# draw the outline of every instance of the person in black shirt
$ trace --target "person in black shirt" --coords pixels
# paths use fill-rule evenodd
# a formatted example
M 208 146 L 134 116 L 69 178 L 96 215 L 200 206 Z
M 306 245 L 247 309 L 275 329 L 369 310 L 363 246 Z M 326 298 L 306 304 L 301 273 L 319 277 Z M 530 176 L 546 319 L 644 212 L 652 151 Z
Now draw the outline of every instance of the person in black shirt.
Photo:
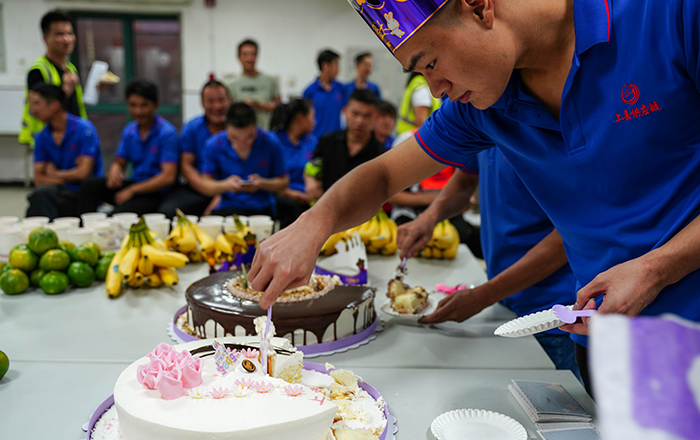
M 350 95 L 348 104 L 344 110 L 347 126 L 345 130 L 330 133 L 320 139 L 311 162 L 319 172 L 314 176 L 310 176 L 308 171 L 305 176 L 305 182 L 307 186 L 307 193 L 315 198 L 319 197 L 337 181 L 354 168 L 377 157 L 387 150 L 375 137 L 373 131 L 378 109 L 378 99 L 374 93 L 366 89 L 360 89 L 355 91 Z M 307 171 L 311 168 L 307 166 Z

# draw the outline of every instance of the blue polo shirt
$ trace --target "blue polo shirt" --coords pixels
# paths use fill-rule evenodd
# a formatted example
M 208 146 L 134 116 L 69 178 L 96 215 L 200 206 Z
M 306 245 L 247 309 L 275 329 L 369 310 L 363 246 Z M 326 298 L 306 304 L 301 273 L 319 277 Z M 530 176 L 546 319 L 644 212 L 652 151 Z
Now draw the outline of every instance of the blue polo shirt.
M 222 180 L 232 175 L 236 175 L 246 180 L 249 175 L 256 174 L 264 178 L 282 177 L 287 174 L 287 170 L 282 150 L 275 136 L 261 129 L 257 130 L 257 136 L 249 156 L 246 160 L 242 160 L 235 151 L 224 131 L 213 136 L 206 142 L 204 161 L 204 172 L 217 180 Z M 265 191 L 260 191 L 253 193 L 241 192 L 237 193 L 227 192 L 221 194 L 222 200 L 216 209 L 262 210 L 275 206 L 275 199 L 272 193 Z
M 305 165 L 311 160 L 319 140 L 312 134 L 307 135 L 300 139 L 296 146 L 291 142 L 284 130 L 269 134 L 276 136 L 276 140 L 280 144 L 289 173 L 289 180 L 290 178 L 289 188 L 302 192 L 306 191 L 303 176 Z
M 77 159 L 82 156 L 87 156 L 93 159 L 93 169 L 90 176 L 103 177 L 103 166 L 99 136 L 94 126 L 90 121 L 68 113 L 67 127 L 61 145 L 56 145 L 52 136 L 50 124 L 46 126 L 35 138 L 34 157 L 35 163 L 44 162 L 51 162 L 59 170 L 69 170 L 77 167 Z M 66 183 L 64 186 L 74 191 L 78 191 L 81 183 L 77 183 Z
M 209 130 L 205 116 L 204 115 L 194 118 L 187 122 L 182 129 L 181 136 L 181 152 L 192 153 L 195 157 L 195 168 L 201 173 L 203 173 L 203 160 L 206 142 L 212 135 L 211 131 Z
M 313 102 L 315 111 L 316 123 L 313 134 L 320 139 L 324 134 L 341 130 L 341 112 L 347 101 L 346 90 L 344 85 L 334 79 L 331 85 L 331 89 L 326 91 L 318 79 L 306 88 L 303 94 L 303 98 Z
M 636 258 L 664 244 L 700 213 L 700 2 L 693 0 L 667 1 L 663 0 L 575 0 L 574 5 L 576 48 L 571 70 L 564 89 L 559 121 L 522 89 L 517 71 L 502 96 L 491 108 L 481 111 L 468 104 L 447 102 L 427 120 L 415 137 L 429 155 L 444 163 L 460 167 L 476 152 L 495 145 L 499 147 L 564 239 L 568 258 L 581 288 L 600 273 L 616 265 Z M 695 271 L 680 281 L 664 289 L 641 315 L 656 315 L 668 312 L 700 322 L 700 271 Z M 585 343 L 585 338 L 574 336 L 576 342 Z
M 156 120 L 145 140 L 141 139 L 137 122 L 131 122 L 123 129 L 121 139 L 117 150 L 116 157 L 121 158 L 131 163 L 133 167 L 133 174 L 129 180 L 136 182 L 141 182 L 149 179 L 161 172 L 161 164 L 166 163 L 179 163 L 180 147 L 180 141 L 175 126 L 157 114 Z
M 471 174 L 478 174 L 481 212 L 481 242 L 489 280 L 514 264 L 543 239 L 555 229 L 545 213 L 529 192 L 509 162 L 498 148 L 491 148 L 480 153 L 466 164 L 462 171 Z M 550 308 L 555 304 L 573 304 L 576 300 L 576 280 L 570 266 L 566 264 L 544 280 L 501 301 L 507 307 L 519 316 L 522 316 Z M 554 330 L 550 333 L 563 334 L 562 330 Z
M 367 80 L 367 87 L 365 88 L 371 91 L 377 96 L 377 98 L 381 99 L 381 94 L 379 86 L 375 83 L 368 81 Z M 346 97 L 348 98 L 357 88 L 355 81 L 354 80 L 345 85 L 346 91 Z

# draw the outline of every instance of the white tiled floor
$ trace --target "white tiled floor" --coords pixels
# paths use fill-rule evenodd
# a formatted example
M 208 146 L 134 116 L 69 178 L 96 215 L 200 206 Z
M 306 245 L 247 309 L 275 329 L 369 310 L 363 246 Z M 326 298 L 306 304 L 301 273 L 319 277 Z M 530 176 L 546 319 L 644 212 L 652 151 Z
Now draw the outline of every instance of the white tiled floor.
M 21 218 L 25 217 L 27 206 L 28 208 L 27 196 L 31 190 L 21 187 L 0 186 L 0 216 L 17 216 Z

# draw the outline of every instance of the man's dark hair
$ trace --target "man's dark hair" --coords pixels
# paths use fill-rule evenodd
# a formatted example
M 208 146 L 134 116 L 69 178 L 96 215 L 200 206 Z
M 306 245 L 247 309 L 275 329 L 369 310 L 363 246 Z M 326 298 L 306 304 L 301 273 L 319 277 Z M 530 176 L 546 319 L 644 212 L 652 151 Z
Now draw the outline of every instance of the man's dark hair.
M 379 101 L 380 101 L 375 93 L 367 89 L 358 89 L 353 91 L 349 98 L 348 102 L 353 101 L 357 101 L 366 104 L 372 105 L 378 108 L 379 106 Z
M 60 103 L 62 108 L 65 110 L 67 109 L 67 101 L 65 93 L 61 87 L 55 85 L 43 83 L 39 83 L 33 87 L 32 87 L 31 91 L 38 93 L 44 99 L 49 103 L 56 101 Z
M 355 61 L 355 65 L 356 65 L 360 64 L 363 60 L 364 58 L 368 57 L 372 58 L 372 54 L 368 52 L 364 52 L 356 56 Z
M 226 92 L 226 93 L 230 98 L 230 94 L 227 87 L 221 82 L 215 79 L 211 79 L 206 83 L 203 86 L 201 90 L 201 95 L 203 98 L 204 90 L 208 88 L 223 87 Z
M 135 94 L 140 96 L 157 104 L 159 103 L 159 93 L 157 85 L 149 80 L 137 78 L 131 81 L 126 87 L 125 96 L 127 100 L 131 95 Z
M 308 115 L 314 105 L 308 100 L 296 98 L 287 103 L 278 105 L 272 113 L 270 125 L 273 131 L 286 131 L 294 120 L 298 114 Z
M 50 32 L 52 23 L 64 22 L 68 22 L 72 24 L 72 18 L 65 12 L 57 9 L 48 12 L 42 17 L 41 22 L 41 29 L 44 35 L 48 35 Z
M 395 118 L 397 117 L 397 111 L 396 107 L 392 104 L 386 101 L 382 100 L 380 100 L 378 107 L 378 113 L 382 115 L 386 115 Z
M 254 109 L 250 106 L 244 103 L 233 103 L 228 109 L 226 115 L 226 124 L 238 128 L 244 128 L 256 124 L 256 114 Z
M 322 68 L 323 64 L 327 64 L 331 63 L 335 60 L 341 58 L 338 54 L 331 50 L 328 49 L 324 50 L 318 55 L 317 62 L 320 71 Z
M 255 47 L 256 55 L 258 52 L 258 43 L 254 40 L 250 39 L 246 39 L 239 43 L 238 48 L 238 55 L 240 55 L 243 46 L 250 45 Z

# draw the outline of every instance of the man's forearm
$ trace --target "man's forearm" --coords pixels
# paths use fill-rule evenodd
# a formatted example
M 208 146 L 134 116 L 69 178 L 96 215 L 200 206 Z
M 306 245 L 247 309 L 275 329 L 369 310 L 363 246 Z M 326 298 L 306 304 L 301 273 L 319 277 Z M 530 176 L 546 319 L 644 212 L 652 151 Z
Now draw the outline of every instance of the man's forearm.
M 135 183 L 129 186 L 130 190 L 137 194 L 150 193 L 157 192 L 174 183 L 172 177 L 163 172 L 162 172 L 149 179 L 138 183 Z
M 680 231 L 670 240 L 665 244 L 649 252 L 640 258 L 646 260 L 647 266 L 654 277 L 662 288 L 679 281 L 687 275 L 696 270 L 700 269 L 700 253 L 697 252 L 700 247 L 700 215 Z
M 389 202 L 395 205 L 401 206 L 416 207 L 428 206 L 435 201 L 438 196 L 438 192 L 426 192 L 412 193 L 404 191 L 398 193 L 389 199 Z
M 60 185 L 64 183 L 64 180 L 59 177 L 55 176 L 49 176 L 45 174 L 41 173 L 42 174 L 35 174 L 34 178 L 35 186 L 50 185 Z
M 458 171 L 456 171 L 432 203 L 420 216 L 430 218 L 435 224 L 445 219 L 451 218 L 463 212 L 470 204 L 470 198 L 478 184 L 478 177 Z
M 260 189 L 264 190 L 264 191 L 277 193 L 282 191 L 288 187 L 289 181 L 288 177 L 274 177 L 276 178 L 264 179 L 260 184 Z
M 206 181 L 193 165 L 187 164 L 182 160 L 181 165 L 182 169 L 181 170 L 182 174 L 188 182 L 190 186 L 198 192 L 204 195 L 207 190 L 205 181 Z

